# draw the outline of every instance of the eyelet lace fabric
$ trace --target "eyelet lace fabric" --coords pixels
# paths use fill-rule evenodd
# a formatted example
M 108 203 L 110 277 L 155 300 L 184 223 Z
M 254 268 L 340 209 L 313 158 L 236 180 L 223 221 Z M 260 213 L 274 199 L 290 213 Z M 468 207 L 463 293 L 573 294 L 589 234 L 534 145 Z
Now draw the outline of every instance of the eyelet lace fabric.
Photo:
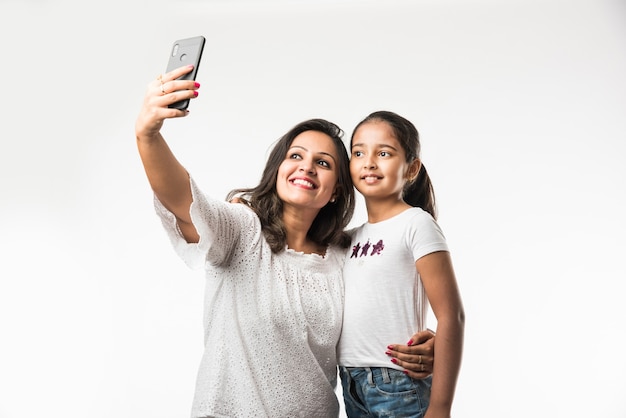
M 204 269 L 206 280 L 204 303 L 204 335 L 205 349 L 199 367 L 191 417 L 338 417 L 339 405 L 334 390 L 336 383 L 336 346 L 341 330 L 343 306 L 343 283 L 342 272 L 345 250 L 330 247 L 324 257 L 287 250 L 273 254 L 263 237 L 259 221 L 255 214 L 245 206 L 211 199 L 201 193 L 194 181 L 190 179 L 193 193 L 192 220 L 201 237 L 198 244 L 187 244 L 180 234 L 174 216 L 155 198 L 156 210 L 177 253 L 190 267 Z

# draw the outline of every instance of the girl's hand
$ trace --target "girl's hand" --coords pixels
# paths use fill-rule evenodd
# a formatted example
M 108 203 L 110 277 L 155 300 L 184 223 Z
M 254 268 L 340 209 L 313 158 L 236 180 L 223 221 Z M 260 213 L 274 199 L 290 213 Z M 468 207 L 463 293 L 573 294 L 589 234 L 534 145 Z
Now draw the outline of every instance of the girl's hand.
M 426 330 L 414 334 L 406 345 L 393 344 L 388 346 L 387 355 L 390 356 L 393 363 L 405 368 L 405 374 L 415 379 L 422 379 L 432 374 L 434 359 L 434 353 L 435 335 L 431 330 Z
M 177 80 L 178 77 L 188 73 L 192 70 L 193 66 L 189 65 L 180 67 L 168 73 L 161 75 L 148 84 L 142 107 L 137 118 L 135 127 L 137 139 L 150 139 L 155 137 L 159 132 L 165 119 L 183 117 L 187 115 L 188 111 L 167 108 L 169 105 L 181 100 L 192 99 L 198 96 L 197 89 L 201 86 L 193 80 Z

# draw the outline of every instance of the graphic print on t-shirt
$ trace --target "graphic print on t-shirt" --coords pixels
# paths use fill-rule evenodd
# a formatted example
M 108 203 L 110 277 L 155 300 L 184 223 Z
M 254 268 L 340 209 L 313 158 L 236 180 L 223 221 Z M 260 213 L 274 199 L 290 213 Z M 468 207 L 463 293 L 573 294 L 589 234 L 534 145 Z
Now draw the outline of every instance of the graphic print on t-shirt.
M 384 244 L 382 238 L 375 244 L 371 244 L 369 238 L 366 243 L 361 247 L 361 243 L 357 242 L 352 248 L 352 253 L 350 258 L 356 258 L 366 256 L 372 256 L 376 255 L 381 254 L 384 248 Z M 372 251 L 368 254 L 370 247 L 372 248 Z M 358 253 L 360 249 L 360 254 Z

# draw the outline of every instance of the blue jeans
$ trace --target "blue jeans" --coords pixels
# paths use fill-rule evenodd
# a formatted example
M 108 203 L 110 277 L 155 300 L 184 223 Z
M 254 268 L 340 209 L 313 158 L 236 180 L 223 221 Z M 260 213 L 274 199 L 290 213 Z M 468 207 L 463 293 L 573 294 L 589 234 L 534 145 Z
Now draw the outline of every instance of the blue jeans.
M 413 379 L 396 369 L 375 367 L 346 367 L 340 366 L 339 371 L 342 383 L 346 415 L 350 418 L 375 417 L 399 418 L 404 417 L 419 418 L 423 417 L 429 404 L 432 377 L 429 377 L 421 380 Z

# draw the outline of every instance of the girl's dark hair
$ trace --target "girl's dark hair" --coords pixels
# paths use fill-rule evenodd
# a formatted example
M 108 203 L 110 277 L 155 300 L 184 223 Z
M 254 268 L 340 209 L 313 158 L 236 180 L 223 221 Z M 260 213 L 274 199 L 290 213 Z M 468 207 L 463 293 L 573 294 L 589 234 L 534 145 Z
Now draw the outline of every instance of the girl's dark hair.
M 274 253 L 278 253 L 284 250 L 286 246 L 286 232 L 282 217 L 283 203 L 277 194 L 276 184 L 279 167 L 285 159 L 288 151 L 295 138 L 300 134 L 307 131 L 317 131 L 328 135 L 333 141 L 339 160 L 336 165 L 338 177 L 336 188 L 335 201 L 327 204 L 322 208 L 314 220 L 308 232 L 308 237 L 317 244 L 322 246 L 335 245 L 345 248 L 349 247 L 350 239 L 344 231 L 351 219 L 355 208 L 354 190 L 349 171 L 349 158 L 342 139 L 343 131 L 334 123 L 321 119 L 312 119 L 299 123 L 277 141 L 269 156 L 259 184 L 255 187 L 232 190 L 227 197 L 229 201 L 239 195 L 255 212 L 259 217 L 264 235 Z
M 390 126 L 405 152 L 407 164 L 420 157 L 420 148 L 419 134 L 413 123 L 401 116 L 393 112 L 387 111 L 376 111 L 367 116 L 366 118 L 357 124 L 353 131 L 350 143 L 350 149 L 352 146 L 352 141 L 355 133 L 361 125 L 370 122 L 385 122 Z M 432 184 L 424 164 L 421 164 L 419 173 L 413 181 L 406 183 L 403 192 L 403 198 L 406 203 L 414 207 L 419 207 L 431 214 L 435 220 L 437 217 L 436 205 L 434 191 Z

